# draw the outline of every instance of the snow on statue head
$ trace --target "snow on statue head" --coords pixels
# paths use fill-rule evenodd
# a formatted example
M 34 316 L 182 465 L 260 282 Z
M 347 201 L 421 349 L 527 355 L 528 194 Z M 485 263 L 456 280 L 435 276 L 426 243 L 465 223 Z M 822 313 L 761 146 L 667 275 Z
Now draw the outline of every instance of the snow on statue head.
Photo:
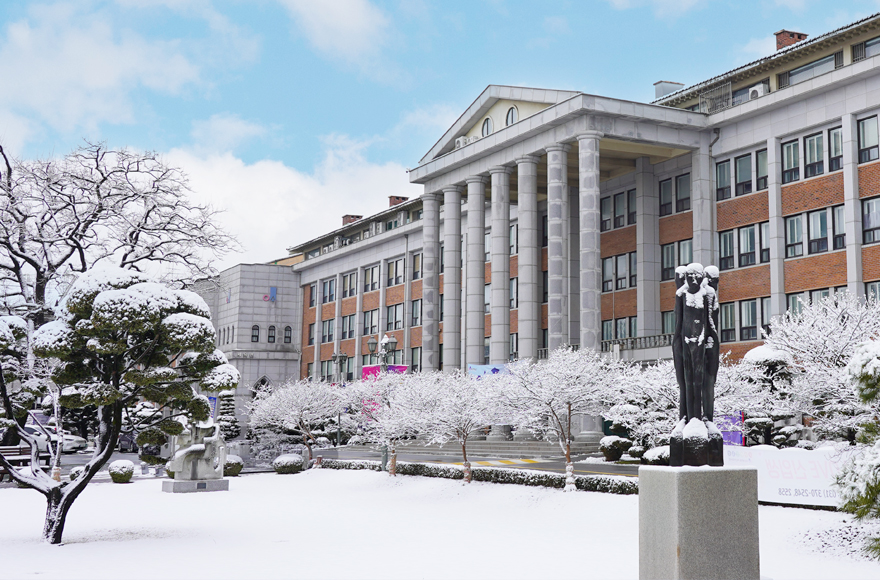
M 226 458 L 226 447 L 221 435 L 220 426 L 209 417 L 206 421 L 190 423 L 187 429 L 177 436 L 178 447 L 168 466 L 174 474 L 174 479 L 188 481 L 221 479 Z

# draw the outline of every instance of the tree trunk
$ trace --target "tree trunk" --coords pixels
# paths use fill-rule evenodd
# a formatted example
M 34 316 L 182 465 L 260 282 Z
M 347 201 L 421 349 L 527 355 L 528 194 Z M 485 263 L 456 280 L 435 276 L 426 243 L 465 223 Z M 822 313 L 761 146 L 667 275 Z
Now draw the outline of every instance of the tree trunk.
M 392 447 L 390 463 L 389 470 L 390 475 L 396 476 L 396 464 L 397 462 L 396 447 Z
M 75 496 L 69 496 L 62 493 L 62 489 L 60 487 L 51 489 L 47 495 L 47 507 L 43 531 L 43 539 L 51 544 L 60 544 L 62 540 L 62 536 L 67 515 Z
M 462 448 L 464 472 L 464 477 L 465 483 L 470 483 L 472 480 L 472 475 L 471 466 L 467 458 L 466 449 L 466 440 L 461 443 Z

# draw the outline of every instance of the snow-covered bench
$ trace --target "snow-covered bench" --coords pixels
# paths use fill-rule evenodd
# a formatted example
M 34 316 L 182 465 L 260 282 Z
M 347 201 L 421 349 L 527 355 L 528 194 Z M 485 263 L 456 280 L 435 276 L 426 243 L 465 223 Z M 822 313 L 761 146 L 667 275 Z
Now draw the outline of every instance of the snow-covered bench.
M 31 451 L 28 445 L 22 444 L 15 446 L 0 446 L 0 452 L 11 465 L 17 467 L 31 465 Z M 50 456 L 48 452 L 40 452 L 38 455 L 38 461 L 48 466 L 50 462 Z M 8 475 L 8 471 L 4 466 L 0 465 L 0 482 L 2 482 L 5 476 Z

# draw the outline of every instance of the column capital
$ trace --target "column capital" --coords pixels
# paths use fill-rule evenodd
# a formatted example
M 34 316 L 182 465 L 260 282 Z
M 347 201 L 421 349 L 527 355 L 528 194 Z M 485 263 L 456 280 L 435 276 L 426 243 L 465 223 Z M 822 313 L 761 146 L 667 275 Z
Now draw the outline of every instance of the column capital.
M 441 192 L 424 192 L 421 197 L 425 201 L 439 201 L 441 197 Z
M 576 135 L 577 140 L 579 141 L 587 139 L 600 139 L 604 137 L 604 133 L 599 131 L 589 130 L 591 131 L 587 131 L 581 132 Z
M 555 152 L 557 151 L 566 152 L 566 153 L 570 151 L 572 147 L 569 143 L 557 143 L 545 147 L 545 151 L 549 153 L 550 152 Z
M 454 193 L 456 192 L 461 193 L 463 189 L 464 188 L 460 185 L 454 184 L 455 185 L 450 185 L 442 187 L 441 190 L 444 193 Z
M 499 173 L 510 174 L 513 172 L 513 168 L 508 166 L 494 166 L 489 168 L 489 173 L 493 175 Z
M 484 184 L 488 182 L 487 176 L 483 175 L 473 175 L 475 176 L 470 176 L 465 179 L 467 184 L 476 183 L 484 183 Z
M 515 161 L 517 165 L 524 164 L 535 164 L 539 163 L 540 159 L 539 155 L 525 155 L 517 158 Z

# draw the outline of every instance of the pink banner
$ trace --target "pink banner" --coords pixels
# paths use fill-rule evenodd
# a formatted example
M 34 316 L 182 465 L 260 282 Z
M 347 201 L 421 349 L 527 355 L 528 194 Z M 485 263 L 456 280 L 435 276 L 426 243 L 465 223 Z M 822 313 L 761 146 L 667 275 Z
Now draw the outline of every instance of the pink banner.
M 373 377 L 379 374 L 381 369 L 380 365 L 368 365 L 363 367 L 362 372 L 362 379 Z M 404 365 L 388 365 L 388 372 L 402 374 L 406 373 L 408 366 Z

